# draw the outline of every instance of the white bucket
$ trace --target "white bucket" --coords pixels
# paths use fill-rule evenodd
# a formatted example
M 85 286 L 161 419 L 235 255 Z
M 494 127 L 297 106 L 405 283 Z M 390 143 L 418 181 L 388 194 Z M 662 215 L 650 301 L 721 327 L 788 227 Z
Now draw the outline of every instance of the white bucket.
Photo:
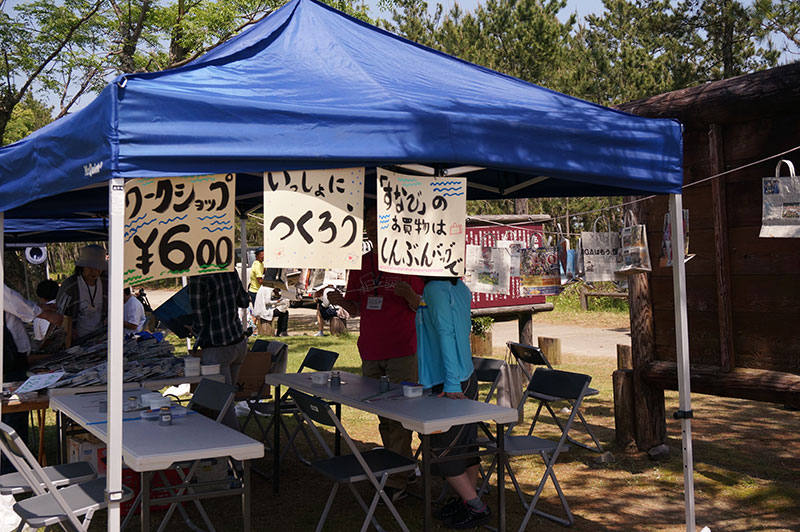
M 184 357 L 185 371 L 185 376 L 190 377 L 196 376 L 200 376 L 200 368 L 201 362 L 200 358 L 194 357 Z

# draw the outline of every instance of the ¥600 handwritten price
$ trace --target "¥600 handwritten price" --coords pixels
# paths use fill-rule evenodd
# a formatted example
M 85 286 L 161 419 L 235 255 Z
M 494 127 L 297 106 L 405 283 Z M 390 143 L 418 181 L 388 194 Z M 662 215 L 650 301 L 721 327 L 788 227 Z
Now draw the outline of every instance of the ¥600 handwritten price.
M 125 285 L 135 285 L 154 279 L 228 270 L 232 269 L 234 246 L 233 242 L 235 178 L 233 174 L 221 175 L 130 180 L 126 183 L 125 265 Z

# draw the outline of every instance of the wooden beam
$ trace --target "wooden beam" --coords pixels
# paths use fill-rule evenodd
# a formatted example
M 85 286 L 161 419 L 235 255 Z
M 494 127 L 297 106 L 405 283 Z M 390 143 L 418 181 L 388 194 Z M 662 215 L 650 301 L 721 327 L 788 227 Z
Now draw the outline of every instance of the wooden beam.
M 796 108 L 800 93 L 800 63 L 796 63 L 700 85 L 626 103 L 617 107 L 621 110 L 642 116 L 664 118 L 676 118 L 689 128 L 704 127 L 710 123 L 725 124 L 765 118 L 785 113 Z
M 731 304 L 731 274 L 729 254 L 726 191 L 725 178 L 718 178 L 711 181 L 715 254 L 714 252 L 717 293 L 717 303 L 719 334 L 720 367 L 723 372 L 730 372 L 734 366 L 733 323 Z M 725 170 L 724 155 L 724 146 L 721 127 L 717 124 L 711 124 L 708 131 L 709 147 L 709 166 L 711 175 L 717 174 Z
M 642 370 L 655 359 L 655 334 L 652 304 L 648 274 L 640 273 L 628 276 L 628 286 L 633 374 L 633 384 L 636 442 L 639 449 L 645 451 L 666 442 L 666 418 L 663 388 L 652 386 L 641 377 Z M 646 218 L 643 202 L 639 202 L 633 205 L 637 220 L 644 222 Z M 625 198 L 626 202 L 632 198 Z
M 691 388 L 693 393 L 701 393 L 782 404 L 800 408 L 800 375 L 789 373 L 765 370 L 737 368 L 728 373 L 721 373 L 719 366 L 691 365 Z M 677 374 L 675 362 L 653 361 L 640 371 L 642 378 L 652 385 L 673 390 L 677 390 Z
M 529 313 L 548 312 L 553 310 L 554 306 L 552 303 L 539 303 L 541 304 L 518 305 L 503 307 L 494 307 L 474 309 L 471 310 L 471 317 L 484 316 L 491 316 L 512 315 L 515 317 L 521 313 Z

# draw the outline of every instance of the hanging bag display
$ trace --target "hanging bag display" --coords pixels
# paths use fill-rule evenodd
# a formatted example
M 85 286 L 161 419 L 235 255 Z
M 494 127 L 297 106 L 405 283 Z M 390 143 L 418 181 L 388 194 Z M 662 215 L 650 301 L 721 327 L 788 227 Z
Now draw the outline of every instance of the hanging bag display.
M 648 272 L 652 271 L 647 240 L 646 226 L 643 224 L 638 224 L 632 211 L 627 211 L 625 215 L 625 225 L 620 232 L 620 237 L 622 261 L 622 266 L 617 272 L 618 274 L 625 275 Z
M 788 160 L 780 160 L 775 168 L 775 177 L 766 177 L 762 179 L 762 196 L 763 200 L 762 217 L 762 226 L 759 236 L 763 238 L 800 238 L 800 180 L 795 174 L 794 164 Z M 789 176 L 780 176 L 781 167 L 785 164 L 788 168 Z
M 622 265 L 622 258 L 620 254 L 620 233 L 610 230 L 610 224 L 605 217 L 607 231 L 598 233 L 597 228 L 599 217 L 594 222 L 592 232 L 581 232 L 578 257 L 578 275 L 587 282 L 614 281 L 615 273 Z
M 517 362 L 515 357 L 511 354 L 510 350 L 506 349 L 505 359 L 505 363 L 501 368 L 497 388 L 497 405 L 509 408 L 517 408 L 522 398 L 524 390 L 528 386 L 528 381 L 523 370 Z M 524 414 L 520 414 L 520 418 L 518 422 L 522 423 Z

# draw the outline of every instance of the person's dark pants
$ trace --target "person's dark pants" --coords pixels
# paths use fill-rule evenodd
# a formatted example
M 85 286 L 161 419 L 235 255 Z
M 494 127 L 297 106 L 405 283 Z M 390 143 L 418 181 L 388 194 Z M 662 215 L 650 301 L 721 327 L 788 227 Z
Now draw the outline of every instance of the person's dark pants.
M 283 312 L 276 309 L 273 312 L 274 318 L 278 319 L 277 320 L 277 325 L 275 331 L 275 335 L 278 336 L 285 332 L 288 333 L 288 329 L 289 313 L 288 311 Z
M 430 441 L 433 452 L 438 455 L 450 447 L 458 447 L 449 451 L 449 456 L 478 452 L 478 447 L 473 445 L 477 440 L 477 422 L 465 425 L 455 426 L 446 432 L 431 435 Z M 431 470 L 432 474 L 445 477 L 455 477 L 461 475 L 470 467 L 480 463 L 480 458 L 474 456 L 458 460 L 447 461 L 432 465 Z M 474 371 L 467 380 L 461 382 L 462 393 L 470 400 L 476 400 L 478 393 L 478 383 Z M 443 392 L 443 384 L 432 387 L 432 394 L 437 395 Z
M 255 300 L 257 295 L 257 292 L 252 292 L 248 291 L 248 295 L 250 300 L 250 302 L 253 306 L 255 304 Z

